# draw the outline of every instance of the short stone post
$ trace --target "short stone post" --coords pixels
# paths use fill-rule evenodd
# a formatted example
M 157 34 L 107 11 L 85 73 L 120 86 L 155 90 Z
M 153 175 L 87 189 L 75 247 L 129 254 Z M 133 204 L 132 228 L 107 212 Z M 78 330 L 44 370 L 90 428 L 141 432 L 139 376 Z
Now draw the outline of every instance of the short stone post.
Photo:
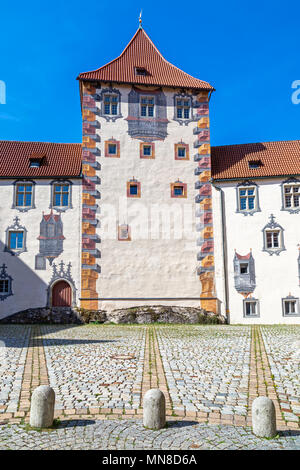
M 36 388 L 33 393 L 31 398 L 30 419 L 30 426 L 40 428 L 47 428 L 52 426 L 53 422 L 54 415 L 55 393 L 51 386 L 43 385 Z
M 275 437 L 277 433 L 276 430 L 276 413 L 274 404 L 272 400 L 263 396 L 261 396 L 256 398 L 253 402 L 252 407 L 252 426 L 253 432 L 256 436 L 260 437 L 271 438 Z
M 146 392 L 144 397 L 143 404 L 143 425 L 149 429 L 158 430 L 165 427 L 166 423 L 166 412 L 165 397 L 163 393 L 160 389 L 151 389 Z

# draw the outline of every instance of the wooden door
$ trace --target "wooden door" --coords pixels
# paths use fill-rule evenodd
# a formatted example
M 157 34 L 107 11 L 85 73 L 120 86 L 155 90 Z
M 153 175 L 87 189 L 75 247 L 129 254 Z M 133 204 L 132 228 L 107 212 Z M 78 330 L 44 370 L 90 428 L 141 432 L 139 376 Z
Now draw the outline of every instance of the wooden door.
M 54 284 L 54 285 L 52 289 L 52 306 L 55 307 L 70 307 L 72 304 L 72 292 L 71 287 L 67 282 L 62 280 Z

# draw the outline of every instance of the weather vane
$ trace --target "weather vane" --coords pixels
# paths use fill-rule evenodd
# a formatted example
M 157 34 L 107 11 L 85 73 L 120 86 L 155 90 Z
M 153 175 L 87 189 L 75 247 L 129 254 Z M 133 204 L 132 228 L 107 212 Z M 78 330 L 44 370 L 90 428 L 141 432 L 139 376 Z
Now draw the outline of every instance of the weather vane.
M 139 16 L 139 27 L 142 28 L 142 9 Z

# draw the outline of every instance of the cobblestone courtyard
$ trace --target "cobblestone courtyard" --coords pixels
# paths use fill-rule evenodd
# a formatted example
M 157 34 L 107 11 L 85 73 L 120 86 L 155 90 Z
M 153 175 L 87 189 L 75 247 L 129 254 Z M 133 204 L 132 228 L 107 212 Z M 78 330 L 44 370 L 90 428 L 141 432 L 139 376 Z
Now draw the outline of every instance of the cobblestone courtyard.
M 295 353 L 295 343 L 300 337 L 300 326 L 261 326 L 139 325 L 32 326 L 0 325 L 0 449 L 36 448 L 169 449 L 194 449 L 273 448 L 300 449 L 300 355 Z M 50 431 L 37 432 L 28 428 L 31 391 L 41 384 L 49 384 L 56 392 L 56 417 L 60 423 L 57 428 Z M 269 396 L 275 403 L 279 436 L 274 440 L 257 439 L 251 432 L 251 403 L 259 395 Z M 166 397 L 168 428 L 159 431 L 144 430 L 141 424 L 143 396 L 148 388 L 160 387 Z

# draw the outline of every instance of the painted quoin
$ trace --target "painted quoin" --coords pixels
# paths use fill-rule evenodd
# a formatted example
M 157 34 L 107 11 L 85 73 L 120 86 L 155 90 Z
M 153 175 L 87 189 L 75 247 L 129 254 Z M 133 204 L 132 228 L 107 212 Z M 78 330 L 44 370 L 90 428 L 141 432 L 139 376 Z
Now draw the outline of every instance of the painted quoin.
M 300 141 L 245 144 L 210 148 L 210 127 L 209 104 L 214 89 L 209 83 L 192 77 L 166 61 L 141 26 L 118 58 L 98 69 L 78 75 L 83 123 L 82 144 L 54 144 L 39 142 L 0 142 L 1 239 L 0 254 L 0 318 L 31 308 L 77 306 L 85 308 L 110 310 L 143 305 L 200 306 L 208 311 L 225 315 L 230 323 L 299 323 L 300 233 L 297 222 L 300 210 Z

